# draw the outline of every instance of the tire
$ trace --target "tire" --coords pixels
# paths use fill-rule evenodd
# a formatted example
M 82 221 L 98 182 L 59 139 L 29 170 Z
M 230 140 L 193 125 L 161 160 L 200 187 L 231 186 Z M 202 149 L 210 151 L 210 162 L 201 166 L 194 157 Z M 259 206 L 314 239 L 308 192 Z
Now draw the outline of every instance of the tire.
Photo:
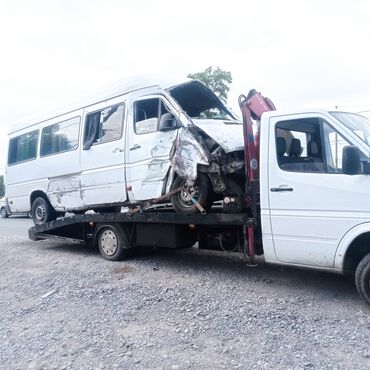
M 105 225 L 99 230 L 98 235 L 98 244 L 99 250 L 103 258 L 110 261 L 118 261 L 128 257 L 131 251 L 129 247 L 127 239 L 124 231 L 119 224 L 112 224 L 110 225 Z
M 367 254 L 360 262 L 356 268 L 355 277 L 356 286 L 360 296 L 369 306 L 370 304 L 370 254 Z
M 56 213 L 51 205 L 46 199 L 42 197 L 38 197 L 33 201 L 31 212 L 33 221 L 35 225 L 42 225 L 46 223 L 56 219 Z
M 8 218 L 9 216 L 9 215 L 5 207 L 2 207 L 0 213 L 1 217 L 4 218 Z
M 207 176 L 202 173 L 198 173 L 197 178 L 193 186 L 189 187 L 184 187 L 187 191 L 204 209 L 208 209 L 211 207 L 212 203 L 210 195 L 211 191 L 211 185 L 209 180 Z M 171 196 L 171 202 L 174 208 L 177 213 L 185 213 L 190 214 L 199 212 L 199 210 L 189 197 L 189 195 L 184 191 L 182 190 Z M 174 190 L 184 186 L 185 185 L 185 178 L 177 177 L 174 182 L 172 186 L 172 190 Z

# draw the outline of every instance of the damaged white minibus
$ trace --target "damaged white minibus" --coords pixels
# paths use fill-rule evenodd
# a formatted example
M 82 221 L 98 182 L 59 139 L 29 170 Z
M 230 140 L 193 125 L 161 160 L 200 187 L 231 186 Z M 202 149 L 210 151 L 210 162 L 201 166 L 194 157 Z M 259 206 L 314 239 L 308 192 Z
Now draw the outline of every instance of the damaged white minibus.
M 176 188 L 185 189 L 172 195 L 171 202 L 177 212 L 196 212 L 197 208 L 191 198 L 195 198 L 204 208 L 210 207 L 214 201 L 226 195 L 240 195 L 243 189 L 240 184 L 244 183 L 243 125 L 212 91 L 198 81 L 191 81 L 171 86 L 166 86 L 135 80 L 119 83 L 98 93 L 81 103 L 45 117 L 16 125 L 10 130 L 6 176 L 7 201 L 12 212 L 32 212 L 33 219 L 36 224 L 43 224 L 67 212 L 81 213 L 91 209 L 97 212 L 112 212 L 123 206 L 137 205 L 147 200 L 159 197 Z

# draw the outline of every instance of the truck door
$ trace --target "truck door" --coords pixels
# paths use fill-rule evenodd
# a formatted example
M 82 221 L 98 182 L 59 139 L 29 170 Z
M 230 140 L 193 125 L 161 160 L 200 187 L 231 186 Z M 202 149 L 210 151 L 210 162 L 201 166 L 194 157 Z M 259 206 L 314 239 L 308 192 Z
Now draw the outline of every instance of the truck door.
M 159 197 L 163 192 L 171 165 L 170 160 L 170 153 L 177 135 L 178 128 L 176 124 L 168 127 L 165 130 L 159 131 L 159 122 L 161 117 L 165 114 L 173 112 L 168 101 L 162 96 L 151 96 L 134 100 L 129 104 L 132 108 L 128 117 L 126 164 L 126 175 L 129 200 L 133 202 Z
M 271 228 L 277 261 L 287 263 L 325 267 L 333 267 L 336 249 L 343 235 L 350 229 L 369 217 L 370 191 L 370 177 L 365 175 L 350 176 L 342 173 L 341 160 L 343 146 L 352 144 L 335 129 L 335 121 L 321 114 L 305 114 L 270 118 L 269 137 L 269 149 L 268 194 Z
M 124 202 L 126 198 L 124 167 L 125 156 L 124 147 L 124 118 L 126 109 L 126 105 L 122 98 L 116 98 L 86 108 L 85 115 L 82 139 L 81 166 L 81 196 L 84 206 Z

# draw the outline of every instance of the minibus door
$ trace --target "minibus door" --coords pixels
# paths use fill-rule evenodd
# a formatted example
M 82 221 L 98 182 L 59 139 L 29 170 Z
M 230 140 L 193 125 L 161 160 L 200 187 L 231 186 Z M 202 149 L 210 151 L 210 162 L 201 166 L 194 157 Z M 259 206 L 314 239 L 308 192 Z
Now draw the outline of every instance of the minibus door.
M 170 153 L 177 135 L 178 127 L 175 117 L 171 112 L 171 106 L 164 96 L 152 96 L 137 100 L 132 103 L 133 110 L 129 112 L 127 122 L 129 122 L 127 131 L 126 172 L 126 177 L 129 202 L 135 202 L 159 197 L 163 193 L 171 166 L 170 159 Z M 168 122 L 168 127 L 161 129 L 159 125 L 161 118 L 165 115 L 169 118 Z
M 125 104 L 120 97 L 103 103 L 100 103 L 90 107 L 85 110 L 85 118 L 83 132 L 81 162 L 81 189 L 80 193 L 84 205 L 91 205 L 114 204 L 126 201 L 124 166 L 125 159 L 124 144 L 124 128 Z

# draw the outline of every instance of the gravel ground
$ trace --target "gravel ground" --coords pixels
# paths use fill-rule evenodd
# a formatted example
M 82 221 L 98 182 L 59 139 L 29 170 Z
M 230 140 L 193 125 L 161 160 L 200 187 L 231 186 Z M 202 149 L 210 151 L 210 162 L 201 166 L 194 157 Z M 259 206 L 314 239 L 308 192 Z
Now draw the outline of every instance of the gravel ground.
M 78 245 L 45 241 L 35 243 L 20 237 L 1 235 L 0 240 L 2 251 L 0 258 L 0 368 L 5 369 L 93 369 L 97 368 L 178 369 L 254 368 L 263 369 L 370 369 L 370 309 L 362 303 L 357 294 L 352 278 L 316 272 L 269 266 L 247 267 L 239 257 L 195 250 L 179 250 L 141 251 L 126 262 L 108 262 L 101 258 L 97 250 Z

